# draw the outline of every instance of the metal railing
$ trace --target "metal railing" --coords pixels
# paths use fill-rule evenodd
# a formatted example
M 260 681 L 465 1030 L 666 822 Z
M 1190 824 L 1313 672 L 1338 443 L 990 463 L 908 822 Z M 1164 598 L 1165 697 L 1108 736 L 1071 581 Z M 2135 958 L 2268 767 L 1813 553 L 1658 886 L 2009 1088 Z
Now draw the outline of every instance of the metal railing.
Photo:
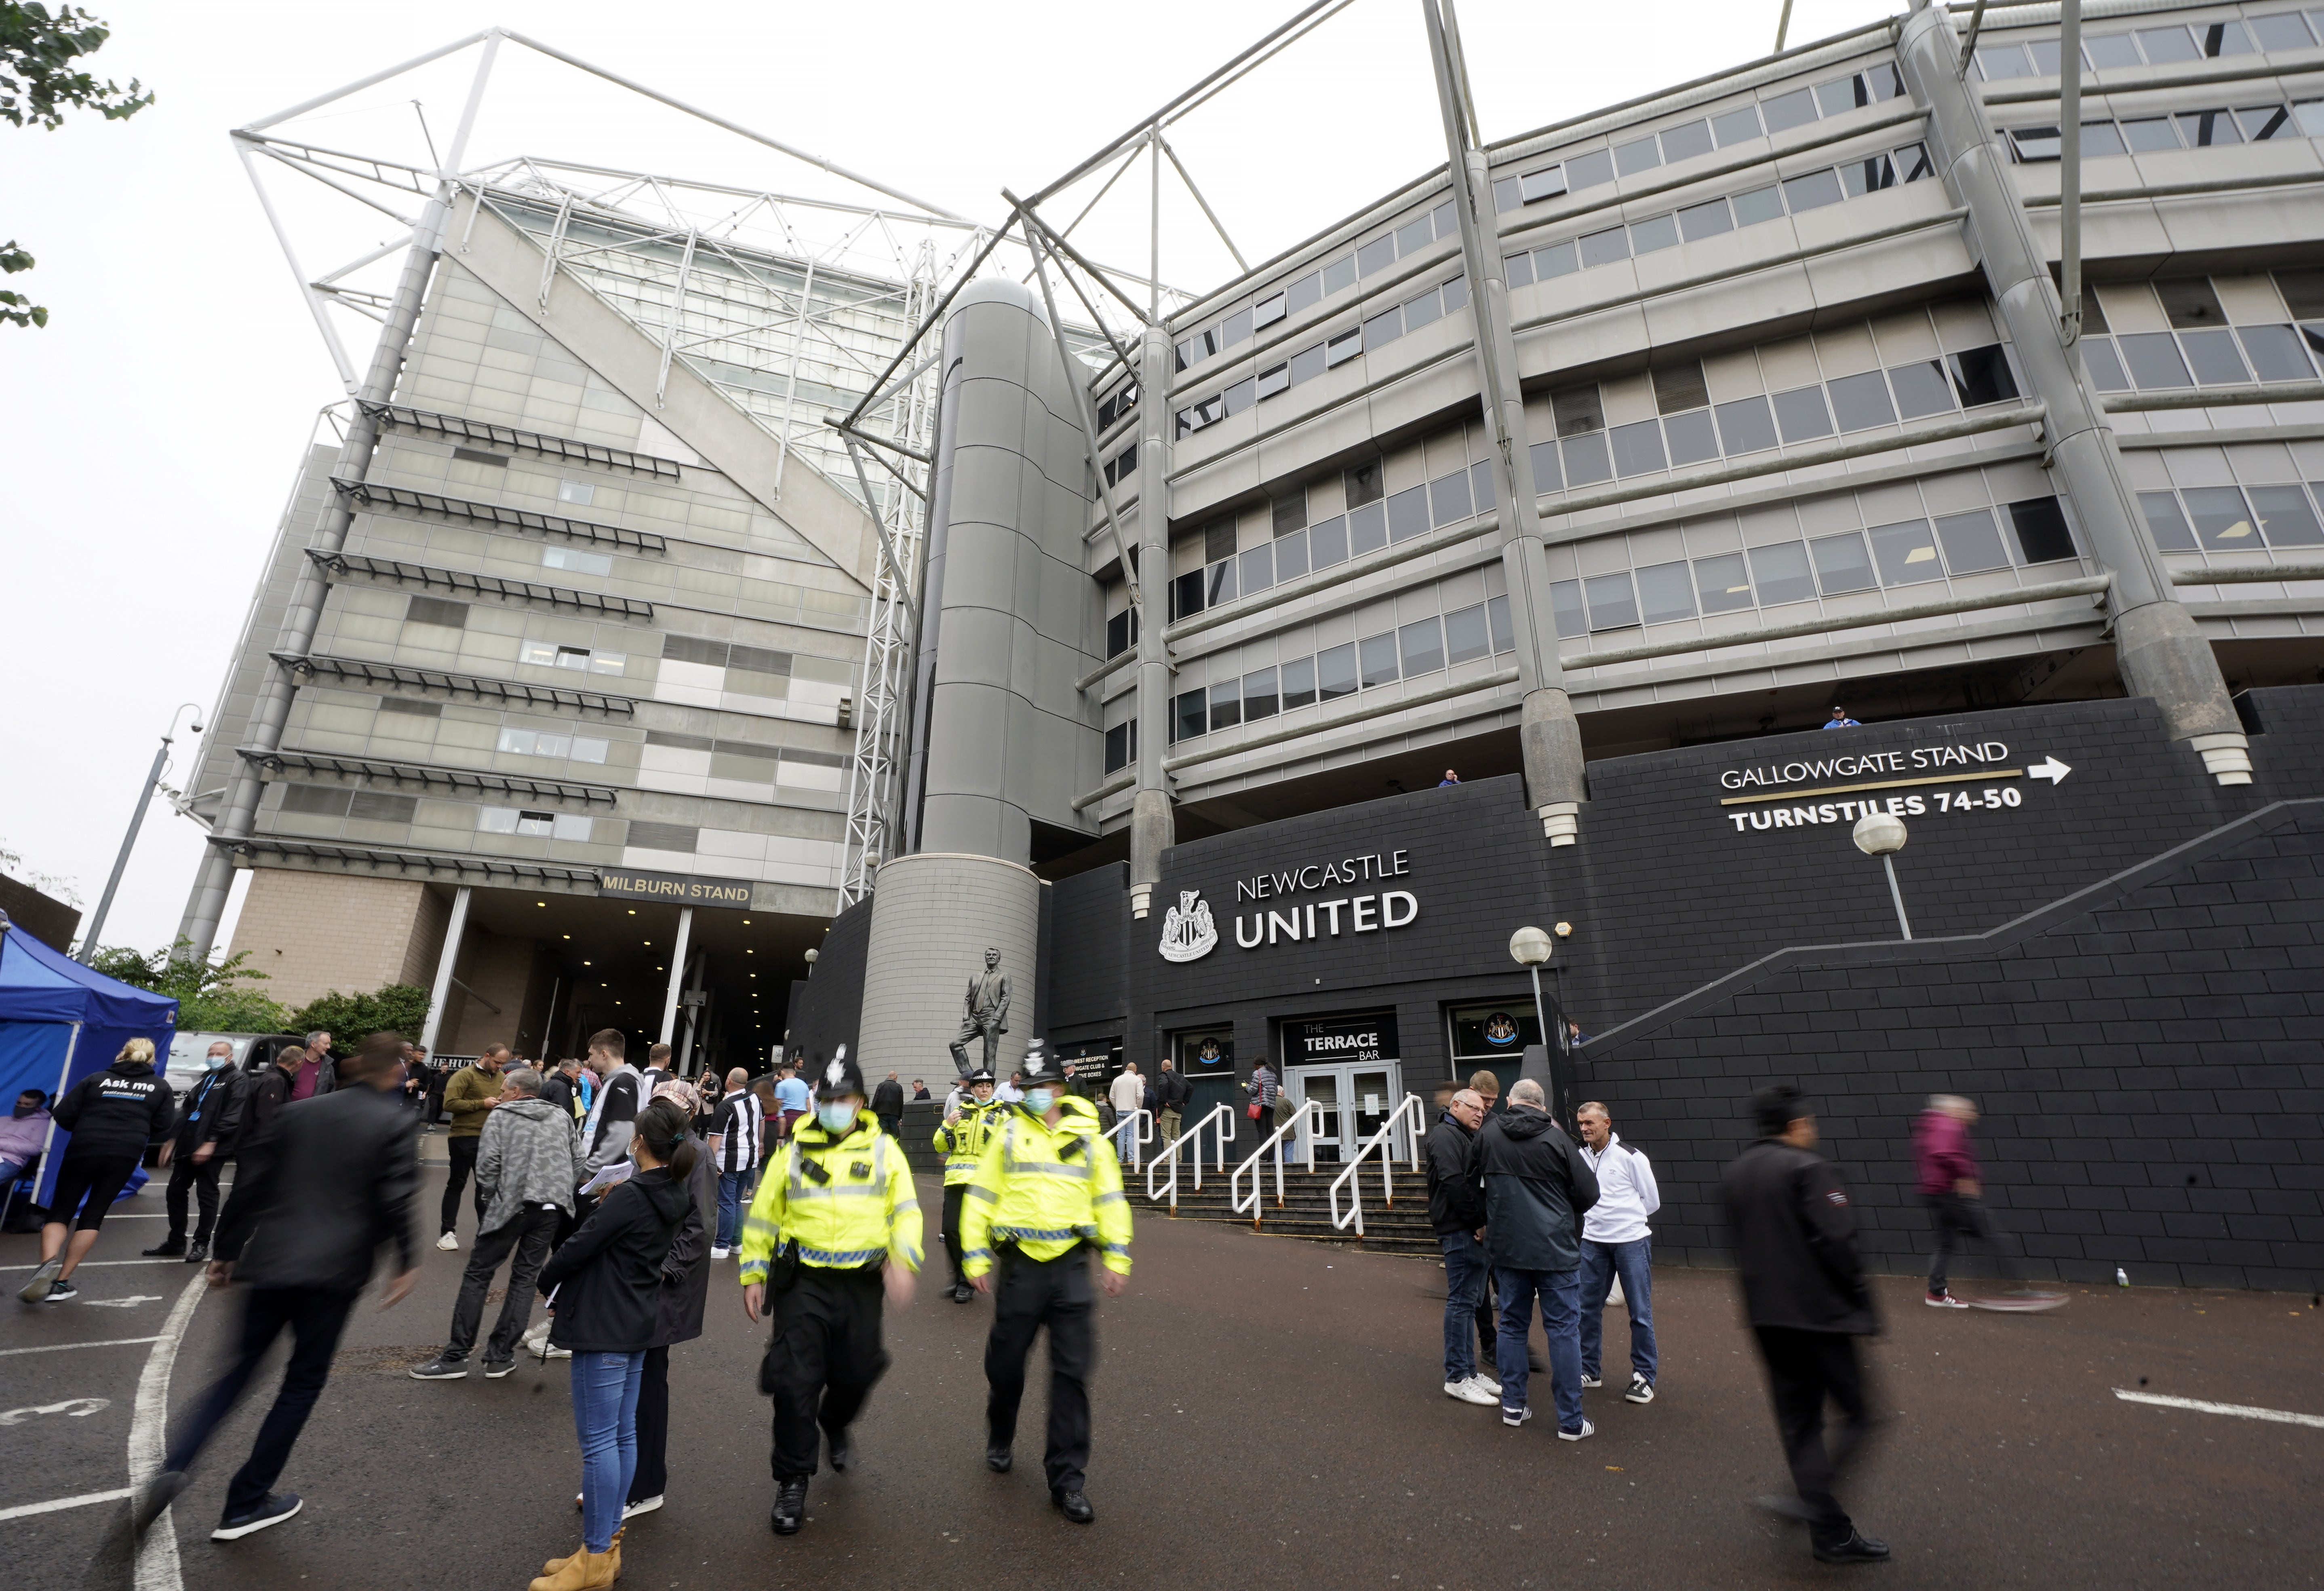
M 1147 1166 L 1147 1191 L 1149 1201 L 1160 1201 L 1167 1196 L 1172 1213 L 1176 1209 L 1179 1178 L 1179 1147 L 1192 1141 L 1193 1189 L 1199 1190 L 1202 1183 L 1203 1133 L 1214 1130 L 1216 1147 L 1213 1161 L 1214 1170 L 1225 1168 L 1227 1149 L 1234 1118 L 1232 1105 L 1222 1101 L 1190 1129 L 1156 1152 L 1156 1159 Z M 1154 1179 L 1167 1159 L 1169 1177 L 1161 1189 L 1157 1189 Z
M 1418 1094 L 1406 1095 L 1379 1130 L 1360 1147 L 1329 1189 L 1333 1228 L 1343 1229 L 1352 1221 L 1357 1237 L 1364 1235 L 1360 1185 L 1354 1180 L 1365 1159 L 1378 1148 L 1380 1152 L 1384 1205 L 1392 1209 L 1394 1205 L 1391 1168 L 1394 1156 L 1393 1133 L 1409 1115 L 1411 1162 L 1415 1175 L 1422 1171 L 1423 1099 Z M 1350 1188 L 1351 1209 L 1345 1217 L 1339 1213 L 1342 1187 Z
M 1283 1171 L 1285 1141 L 1313 1115 L 1320 1127 L 1323 1109 L 1315 1101 L 1303 1101 L 1282 1125 L 1230 1173 L 1230 1201 L 1234 1213 L 1250 1212 L 1257 1226 L 1265 1168 L 1260 1163 L 1269 1148 L 1273 1148 L 1277 1201 L 1278 1208 L 1284 1205 L 1286 1192 Z M 1311 1132 L 1306 1138 L 1305 1157 L 1308 1172 L 1314 1171 L 1314 1134 Z M 1238 1190 L 1244 1171 L 1251 1172 L 1251 1189 L 1246 1197 Z
M 1154 1113 L 1142 1107 L 1126 1115 L 1118 1114 L 1114 1126 L 1108 1130 L 1108 1135 L 1114 1140 L 1117 1153 L 1134 1171 L 1143 1166 L 1142 1146 L 1152 1142 L 1157 1131 Z M 1134 1131 L 1125 1135 L 1124 1126 L 1134 1126 Z M 1129 1152 L 1123 1155 L 1125 1143 Z

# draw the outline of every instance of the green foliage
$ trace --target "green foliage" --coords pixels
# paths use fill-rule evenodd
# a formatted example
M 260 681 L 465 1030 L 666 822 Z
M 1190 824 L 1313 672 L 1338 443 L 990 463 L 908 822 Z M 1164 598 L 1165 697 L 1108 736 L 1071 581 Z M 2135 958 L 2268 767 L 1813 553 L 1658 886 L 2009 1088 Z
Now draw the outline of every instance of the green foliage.
M 53 16 L 45 5 L 0 0 L 0 118 L 19 128 L 32 125 L 53 131 L 61 126 L 67 109 L 94 110 L 108 121 L 123 121 L 154 102 L 135 79 L 125 90 L 110 79 L 100 83 L 89 72 L 73 69 L 77 59 L 92 54 L 106 42 L 110 30 L 86 10 L 60 5 Z M 23 328 L 47 326 L 50 312 L 17 291 L 0 290 L 0 322 Z M 0 270 L 12 274 L 32 268 L 34 258 L 11 240 L 0 248 Z
M 311 1002 L 290 1017 L 291 1031 L 327 1031 L 333 1035 L 333 1050 L 344 1055 L 376 1031 L 395 1031 L 416 1042 L 430 1005 L 428 992 L 413 985 L 388 985 L 372 993 L 349 994 L 333 991 Z
M 248 952 L 239 952 L 223 963 L 213 964 L 187 956 L 188 941 L 180 938 L 171 948 L 146 954 L 124 947 L 104 947 L 88 963 L 94 970 L 134 986 L 149 990 L 180 1002 L 179 1030 L 187 1031 L 283 1032 L 290 1017 L 284 1006 L 246 984 L 267 981 L 267 976 L 244 967 Z

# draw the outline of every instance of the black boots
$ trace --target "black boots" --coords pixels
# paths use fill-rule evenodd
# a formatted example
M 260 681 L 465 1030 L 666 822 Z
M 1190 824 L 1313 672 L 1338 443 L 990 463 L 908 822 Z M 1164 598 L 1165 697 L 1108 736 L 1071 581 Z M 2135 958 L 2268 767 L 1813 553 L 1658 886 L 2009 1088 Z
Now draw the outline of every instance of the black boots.
M 808 1482 L 804 1477 L 780 1481 L 770 1520 L 774 1533 L 786 1536 L 798 1533 L 803 1524 Z

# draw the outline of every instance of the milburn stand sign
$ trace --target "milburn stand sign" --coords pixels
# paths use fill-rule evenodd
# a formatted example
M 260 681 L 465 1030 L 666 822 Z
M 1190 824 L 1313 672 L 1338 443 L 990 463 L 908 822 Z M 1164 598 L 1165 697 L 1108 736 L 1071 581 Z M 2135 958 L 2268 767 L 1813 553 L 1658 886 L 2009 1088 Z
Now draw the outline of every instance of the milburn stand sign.
M 1720 775 L 1720 788 L 1733 792 L 1718 802 L 1737 833 L 1837 824 L 1848 826 L 1873 813 L 1909 816 L 2005 811 L 2023 806 L 2023 780 L 2043 780 L 2057 789 L 2072 769 L 2052 756 L 2024 766 L 1997 766 L 2011 759 L 2006 744 L 1988 741 L 1841 754 L 1724 770 Z M 1875 794 L 1903 790 L 1910 794 Z M 1819 783 L 1833 778 L 1849 782 Z
M 750 908 L 752 887 L 749 881 L 672 875 L 622 870 L 599 869 L 598 877 L 601 894 L 669 902 L 689 906 L 702 905 Z
M 1405 928 L 1416 920 L 1421 907 L 1416 893 L 1401 889 L 1333 894 L 1317 900 L 1288 901 L 1289 895 L 1328 892 L 1410 874 L 1409 852 L 1402 849 L 1329 860 L 1237 880 L 1237 903 L 1255 903 L 1250 914 L 1238 912 L 1234 923 L 1235 943 L 1240 949 Z M 1165 959 L 1184 963 L 1205 957 L 1220 940 L 1211 908 L 1196 890 L 1181 890 L 1179 904 L 1167 911 L 1157 948 Z M 1287 909 L 1257 907 L 1256 902 L 1285 900 Z

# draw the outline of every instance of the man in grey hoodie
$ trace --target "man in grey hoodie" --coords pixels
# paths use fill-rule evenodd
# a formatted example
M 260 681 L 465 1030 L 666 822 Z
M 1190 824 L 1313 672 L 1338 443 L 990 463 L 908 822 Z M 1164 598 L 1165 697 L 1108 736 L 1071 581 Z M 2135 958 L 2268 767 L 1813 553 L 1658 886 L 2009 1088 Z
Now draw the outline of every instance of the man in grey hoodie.
M 573 1214 L 576 1186 L 586 1175 L 580 1130 L 567 1113 L 541 1098 L 540 1073 L 515 1068 L 503 1078 L 500 1103 L 487 1116 L 480 1137 L 475 1176 L 486 1207 L 460 1287 L 448 1342 L 439 1357 L 410 1372 L 416 1380 L 465 1379 L 492 1281 L 502 1262 L 514 1254 L 503 1306 L 484 1351 L 483 1369 L 486 1378 L 502 1378 L 513 1369 L 516 1346 L 528 1320 L 536 1281 L 561 1219 Z

